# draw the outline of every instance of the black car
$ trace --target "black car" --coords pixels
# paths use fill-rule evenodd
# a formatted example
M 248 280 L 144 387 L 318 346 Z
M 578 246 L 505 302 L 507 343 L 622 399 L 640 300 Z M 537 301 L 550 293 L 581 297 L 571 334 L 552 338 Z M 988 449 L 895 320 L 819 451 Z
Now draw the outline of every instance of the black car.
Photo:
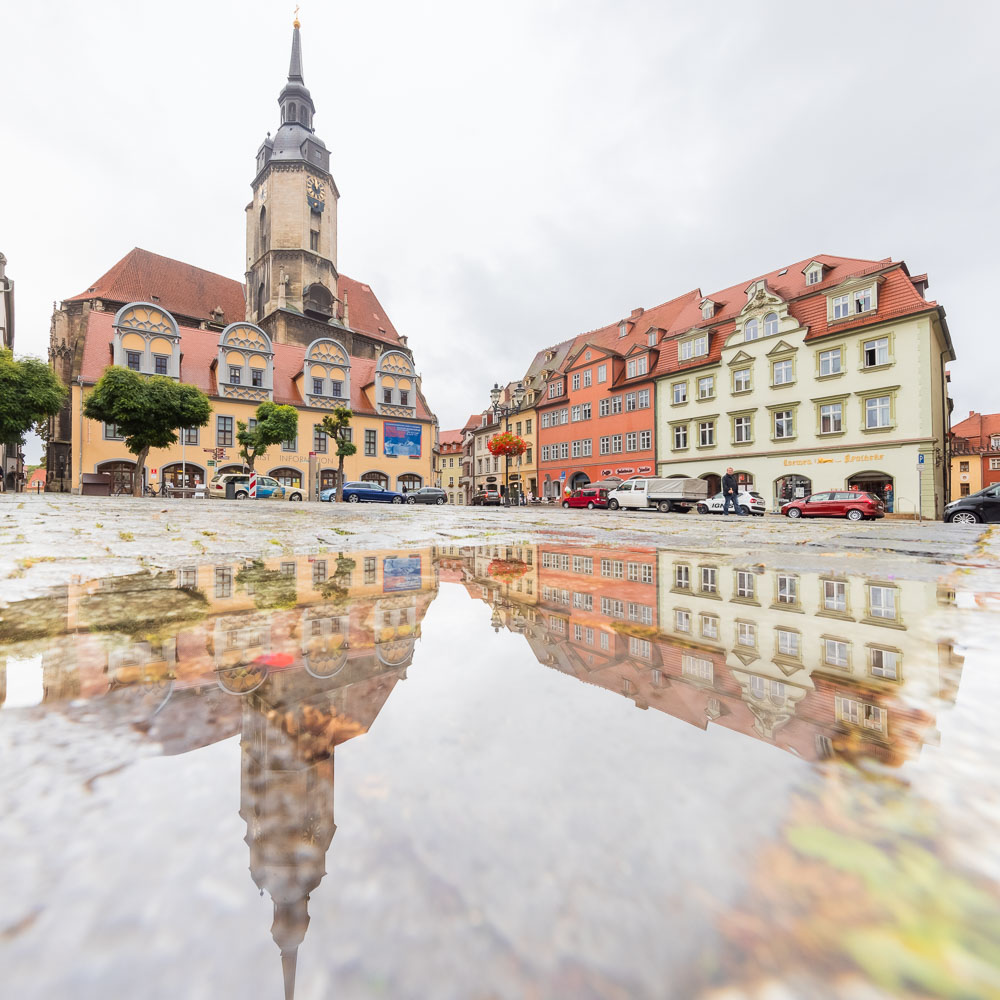
M 472 505 L 480 505 L 484 506 L 489 505 L 501 505 L 502 501 L 501 495 L 498 488 L 494 487 L 488 487 L 480 490 L 474 494 L 471 501 Z
M 945 522 L 971 524 L 983 522 L 991 523 L 1000 522 L 1000 483 L 996 483 L 976 493 L 948 503 L 944 510 L 944 518 Z
M 416 503 L 442 505 L 447 502 L 447 494 L 442 488 L 427 486 L 414 490 L 407 491 L 405 495 L 405 502 L 408 504 L 418 504 Z

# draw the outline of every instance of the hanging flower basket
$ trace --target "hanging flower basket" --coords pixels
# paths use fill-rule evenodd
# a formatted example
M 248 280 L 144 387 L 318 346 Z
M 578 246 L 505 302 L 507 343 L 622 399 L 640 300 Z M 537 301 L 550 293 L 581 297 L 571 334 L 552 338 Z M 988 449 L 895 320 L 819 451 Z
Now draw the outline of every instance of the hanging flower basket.
M 521 578 L 527 571 L 527 564 L 521 560 L 515 559 L 510 560 L 495 558 L 490 563 L 487 570 L 489 576 L 503 583 L 511 583 Z
M 527 450 L 527 444 L 523 438 L 510 432 L 501 432 L 488 441 L 487 446 L 492 455 L 514 457 L 522 455 Z

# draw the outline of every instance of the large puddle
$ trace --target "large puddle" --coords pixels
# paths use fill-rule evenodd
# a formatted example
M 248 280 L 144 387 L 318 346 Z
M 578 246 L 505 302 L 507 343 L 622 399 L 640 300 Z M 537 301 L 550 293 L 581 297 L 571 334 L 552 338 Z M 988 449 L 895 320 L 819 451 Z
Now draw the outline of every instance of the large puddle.
M 703 552 L 540 545 L 313 554 L 71 584 L 53 596 L 9 606 L 0 618 L 0 956 L 5 995 L 15 997 L 511 997 L 1000 997 L 1000 792 L 996 642 L 1000 597 L 968 588 L 968 576 L 841 574 L 846 558 L 795 566 L 733 561 Z

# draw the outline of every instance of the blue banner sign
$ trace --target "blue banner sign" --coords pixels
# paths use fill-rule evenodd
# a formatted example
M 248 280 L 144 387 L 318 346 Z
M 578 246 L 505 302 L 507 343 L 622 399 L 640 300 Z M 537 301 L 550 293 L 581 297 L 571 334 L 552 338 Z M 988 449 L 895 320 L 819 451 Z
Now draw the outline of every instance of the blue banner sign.
M 386 422 L 383 425 L 384 455 L 417 458 L 421 457 L 421 424 Z
M 413 590 L 419 590 L 421 586 L 421 558 L 417 557 L 392 557 L 383 559 L 383 592 L 393 592 Z

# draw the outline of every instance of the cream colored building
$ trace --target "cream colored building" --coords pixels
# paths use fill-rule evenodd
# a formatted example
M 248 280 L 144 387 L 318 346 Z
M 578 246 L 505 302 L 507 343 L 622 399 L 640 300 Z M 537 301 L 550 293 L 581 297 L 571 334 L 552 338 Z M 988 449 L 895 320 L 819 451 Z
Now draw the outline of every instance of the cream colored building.
M 730 465 L 772 505 L 817 491 L 858 488 L 883 496 L 889 510 L 939 517 L 946 501 L 948 404 L 944 364 L 955 357 L 942 308 L 925 298 L 926 276 L 911 277 L 902 262 L 874 262 L 822 256 L 697 300 L 662 341 L 657 369 L 657 468 L 660 475 L 709 478 L 713 486 Z

